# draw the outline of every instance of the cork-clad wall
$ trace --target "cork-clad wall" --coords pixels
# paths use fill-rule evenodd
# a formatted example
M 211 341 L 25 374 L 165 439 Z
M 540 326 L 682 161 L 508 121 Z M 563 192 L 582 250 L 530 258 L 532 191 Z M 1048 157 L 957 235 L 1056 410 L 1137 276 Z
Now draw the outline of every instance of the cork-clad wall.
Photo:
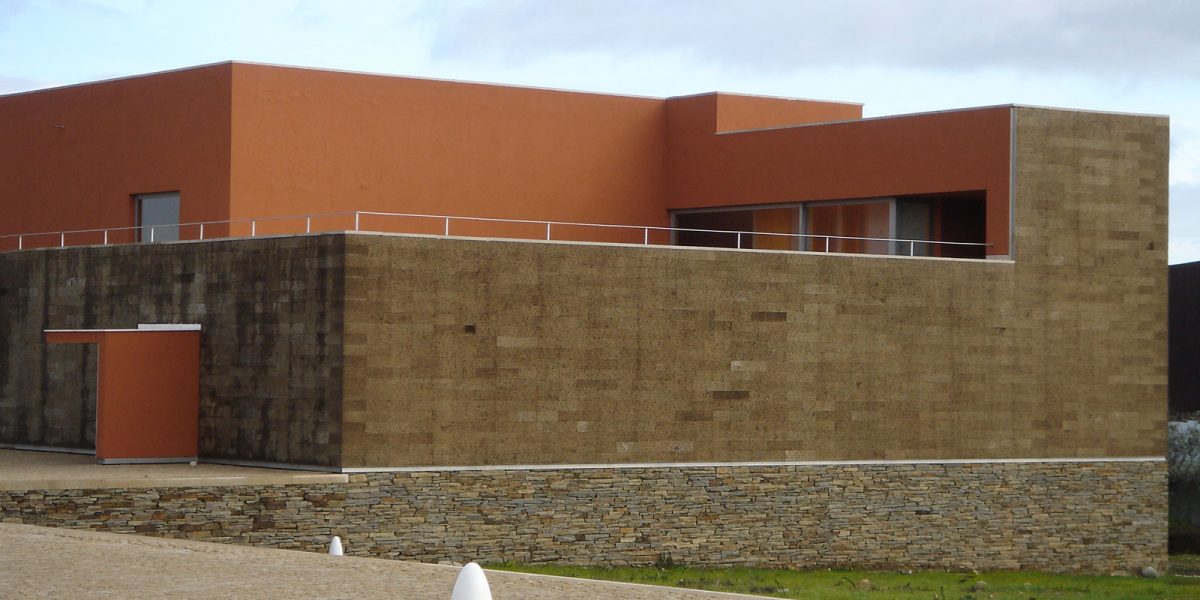
M 342 239 L 339 235 L 267 239 L 58 249 L 0 253 L 0 444 L 94 448 L 96 349 L 89 345 L 47 345 L 43 339 L 44 329 L 95 328 L 134 328 L 140 323 L 201 323 L 200 454 L 205 457 L 337 466 L 340 452 Z
M 1169 121 L 1166 117 L 1119 115 L 1018 107 L 1015 120 L 1016 244 L 1019 291 L 1031 300 L 1031 314 L 1043 320 L 1038 342 L 1045 368 L 1034 373 L 1044 382 L 1047 424 L 1068 431 L 1092 431 L 1098 440 L 1144 440 L 1144 455 L 1166 455 L 1167 385 L 1168 373 L 1167 260 Z M 1081 448 L 1104 446 L 1078 441 Z
M 1015 114 L 1015 260 L 967 261 L 453 240 L 355 235 L 347 238 L 343 467 L 373 466 L 740 461 L 1161 456 L 1165 453 L 1167 119 L 1017 107 Z

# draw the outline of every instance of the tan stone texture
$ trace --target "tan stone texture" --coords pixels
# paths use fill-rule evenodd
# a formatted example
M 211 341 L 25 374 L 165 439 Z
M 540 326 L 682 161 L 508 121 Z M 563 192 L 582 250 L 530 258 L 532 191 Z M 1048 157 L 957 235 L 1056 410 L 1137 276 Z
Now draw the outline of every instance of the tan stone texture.
M 1164 455 L 1166 368 L 1166 200 L 1167 120 L 1160 118 L 1015 108 L 1016 253 L 1012 262 L 658 248 L 353 235 L 347 238 L 343 467 L 370 466 L 793 460 L 1154 456 Z

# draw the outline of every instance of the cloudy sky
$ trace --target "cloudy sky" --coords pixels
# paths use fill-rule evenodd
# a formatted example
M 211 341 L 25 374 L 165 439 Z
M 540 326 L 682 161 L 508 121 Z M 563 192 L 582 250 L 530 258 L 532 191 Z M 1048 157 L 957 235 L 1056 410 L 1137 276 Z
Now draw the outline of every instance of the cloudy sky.
M 1170 262 L 1200 261 L 1200 1 L 1190 0 L 654 0 L 394 0 L 390 1 L 240 0 L 0 0 L 0 94 L 227 60 L 234 60 L 657 96 L 681 95 L 716 90 L 794 97 L 864 102 L 867 117 L 979 105 L 1015 103 L 1170 115 L 1172 120 Z

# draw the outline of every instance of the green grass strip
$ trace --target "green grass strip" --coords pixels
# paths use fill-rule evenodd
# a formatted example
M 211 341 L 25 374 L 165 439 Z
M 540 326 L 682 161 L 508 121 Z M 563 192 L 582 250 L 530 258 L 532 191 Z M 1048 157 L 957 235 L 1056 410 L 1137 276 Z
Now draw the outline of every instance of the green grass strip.
M 972 574 L 954 572 L 922 571 L 913 573 L 825 570 L 807 571 L 741 568 L 637 567 L 584 567 L 516 564 L 499 564 L 487 568 L 541 574 L 801 599 L 865 599 L 878 600 L 901 599 L 943 600 L 1010 599 L 1030 600 L 1053 599 L 1200 599 L 1200 579 L 1174 575 L 1150 579 L 1138 577 L 1072 575 L 1031 572 L 991 572 Z M 1200 566 L 1200 557 L 1184 557 L 1184 563 Z

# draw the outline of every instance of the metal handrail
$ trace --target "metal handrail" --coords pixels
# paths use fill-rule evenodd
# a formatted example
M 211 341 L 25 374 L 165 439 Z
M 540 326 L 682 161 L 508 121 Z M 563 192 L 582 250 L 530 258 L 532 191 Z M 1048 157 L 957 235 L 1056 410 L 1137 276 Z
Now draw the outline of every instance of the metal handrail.
M 205 226 L 222 225 L 250 224 L 250 237 L 257 237 L 258 223 L 305 219 L 305 233 L 312 233 L 312 220 L 354 216 L 353 232 L 363 232 L 362 216 L 428 219 L 442 221 L 441 236 L 454 237 L 451 233 L 451 223 L 461 221 L 507 223 L 544 226 L 544 241 L 555 241 L 553 227 L 580 227 L 642 231 L 642 245 L 650 245 L 650 232 L 686 232 L 736 235 L 736 248 L 743 249 L 743 235 L 806 240 L 824 240 L 824 253 L 831 253 L 831 240 L 845 240 L 909 245 L 909 256 L 915 256 L 916 244 L 976 247 L 989 247 L 989 243 L 943 241 L 914 239 L 748 231 L 629 225 L 517 219 L 368 211 L 336 212 L 202 221 L 165 225 L 148 225 L 0 235 L 0 240 L 17 238 L 17 250 L 23 250 L 25 239 L 47 236 L 58 236 L 59 247 L 66 247 L 67 236 L 102 232 L 102 245 L 109 245 L 109 232 L 134 231 L 140 233 L 149 230 L 149 242 L 154 242 L 157 228 L 176 230 L 198 227 L 198 240 L 205 240 Z M 224 239 L 239 236 L 218 236 L 210 239 Z M 528 239 L 524 236 L 499 236 L 493 237 L 511 237 Z M 565 238 L 556 241 L 572 241 Z

